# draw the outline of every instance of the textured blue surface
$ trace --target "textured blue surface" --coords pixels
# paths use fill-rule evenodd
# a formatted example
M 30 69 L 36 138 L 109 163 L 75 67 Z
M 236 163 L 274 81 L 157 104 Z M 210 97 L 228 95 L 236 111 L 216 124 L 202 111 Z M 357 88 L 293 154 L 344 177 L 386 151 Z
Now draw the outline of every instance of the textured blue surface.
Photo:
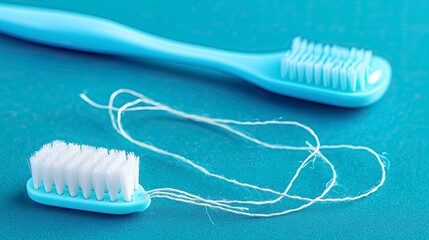
M 429 235 L 429 191 L 428 187 L 429 107 L 429 19 L 427 15 L 428 3 L 400 1 L 369 1 L 352 3 L 348 1 L 311 1 L 305 4 L 298 1 L 207 1 L 203 2 L 158 0 L 139 3 L 127 1 L 71 1 L 64 3 L 57 1 L 8 1 L 81 12 L 109 18 L 151 33 L 187 42 L 234 50 L 255 52 L 272 51 L 288 48 L 293 37 L 301 35 L 313 40 L 367 48 L 388 59 L 393 69 L 392 85 L 384 98 L 372 107 L 355 110 L 340 109 L 296 100 L 272 94 L 233 77 L 197 69 L 172 66 L 143 61 L 68 51 L 37 45 L 0 35 L 0 194 L 0 239 L 8 239 L 65 237 L 69 239 L 86 237 L 173 238 L 191 239 L 210 238 L 313 238 L 352 238 L 427 239 Z M 135 89 L 159 101 L 189 112 L 219 117 L 245 120 L 281 118 L 303 122 L 316 130 L 323 144 L 345 143 L 367 145 L 380 152 L 386 152 L 390 162 L 386 183 L 376 194 L 357 202 L 337 204 L 319 204 L 298 213 L 270 219 L 254 219 L 163 200 L 155 200 L 144 213 L 124 216 L 111 216 L 42 206 L 30 200 L 25 191 L 25 184 L 30 176 L 27 160 L 41 145 L 55 139 L 133 151 L 142 156 L 140 183 L 147 189 L 170 186 L 201 194 L 206 197 L 260 197 L 257 193 L 230 186 L 205 177 L 174 161 L 136 148 L 115 134 L 104 111 L 94 110 L 78 98 L 78 93 L 85 92 L 99 102 L 106 102 L 110 93 L 119 88 Z M 245 181 L 280 189 L 298 163 L 289 159 L 285 153 L 266 151 L 217 130 L 157 113 L 147 114 L 129 114 L 125 124 L 140 139 L 187 156 L 213 171 Z M 366 162 L 367 155 L 356 152 L 325 152 L 336 164 L 342 186 L 335 187 L 337 194 L 354 193 L 374 183 L 378 176 L 377 167 Z M 320 164 L 309 170 L 293 192 L 310 195 L 317 193 L 328 178 L 326 166 Z M 286 135 L 301 139 L 305 136 L 295 129 L 249 128 L 249 132 L 272 142 L 284 143 Z M 268 207 L 259 210 L 276 210 Z

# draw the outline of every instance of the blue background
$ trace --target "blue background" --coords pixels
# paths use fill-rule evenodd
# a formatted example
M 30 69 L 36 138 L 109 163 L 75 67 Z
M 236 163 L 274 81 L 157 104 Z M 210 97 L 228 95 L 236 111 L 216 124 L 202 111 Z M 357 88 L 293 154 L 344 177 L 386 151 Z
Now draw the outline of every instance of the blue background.
M 9 1 L 10 2 L 69 10 L 109 18 L 151 33 L 181 41 L 237 51 L 260 52 L 287 49 L 294 36 L 301 35 L 318 42 L 328 42 L 370 49 L 390 62 L 393 70 L 392 84 L 385 97 L 373 106 L 363 109 L 342 109 L 297 100 L 273 94 L 233 77 L 209 71 L 139 60 L 69 51 L 34 44 L 0 35 L 0 194 L 0 239 L 57 238 L 174 238 L 192 239 L 211 238 L 247 238 L 286 239 L 290 238 L 429 239 L 428 149 L 429 145 L 429 30 L 428 3 L 424 1 L 278 1 L 194 1 L 190 0 L 124 1 L 38 1 Z M 318 204 L 299 213 L 268 219 L 255 219 L 164 200 L 155 200 L 150 208 L 143 213 L 120 216 L 103 215 L 42 206 L 30 200 L 26 194 L 25 183 L 30 176 L 27 161 L 30 155 L 42 145 L 55 139 L 131 151 L 141 155 L 140 183 L 148 189 L 167 186 L 179 188 L 211 198 L 234 197 L 261 199 L 267 197 L 208 178 L 174 161 L 135 147 L 116 134 L 110 125 L 106 111 L 92 109 L 77 96 L 84 91 L 96 101 L 106 104 L 109 94 L 119 88 L 129 88 L 184 111 L 218 117 L 245 120 L 281 118 L 303 122 L 311 127 L 319 134 L 322 144 L 345 143 L 370 146 L 380 153 L 386 152 L 388 169 L 386 184 L 375 194 L 356 202 L 336 204 Z M 136 137 L 190 158 L 211 170 L 247 182 L 282 189 L 298 164 L 298 154 L 264 150 L 221 131 L 158 113 L 140 114 L 132 113 L 124 123 Z M 373 160 L 363 153 L 347 151 L 325 152 L 337 166 L 339 174 L 339 184 L 332 196 L 353 195 L 377 182 L 379 171 Z M 314 169 L 307 169 L 302 179 L 292 191 L 297 194 L 317 195 L 329 178 L 326 166 L 316 161 Z M 245 128 L 250 133 L 275 143 L 286 143 L 291 139 L 300 144 L 309 137 L 295 128 Z M 267 207 L 258 210 L 270 212 L 279 209 Z M 297 206 L 292 201 L 281 206 Z

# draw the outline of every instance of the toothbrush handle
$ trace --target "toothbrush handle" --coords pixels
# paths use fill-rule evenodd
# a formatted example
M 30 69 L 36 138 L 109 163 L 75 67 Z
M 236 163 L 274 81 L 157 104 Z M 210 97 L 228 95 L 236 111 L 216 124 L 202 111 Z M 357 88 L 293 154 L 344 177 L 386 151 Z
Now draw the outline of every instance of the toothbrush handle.
M 225 70 L 236 63 L 235 59 L 240 58 L 240 54 L 177 42 L 147 34 L 118 23 L 109 20 L 82 14 L 73 13 L 56 10 L 51 10 L 33 7 L 22 7 L 4 4 L 0 4 L 0 32 L 28 40 L 44 44 L 76 50 L 107 54 L 131 56 L 148 58 L 165 61 L 206 67 Z

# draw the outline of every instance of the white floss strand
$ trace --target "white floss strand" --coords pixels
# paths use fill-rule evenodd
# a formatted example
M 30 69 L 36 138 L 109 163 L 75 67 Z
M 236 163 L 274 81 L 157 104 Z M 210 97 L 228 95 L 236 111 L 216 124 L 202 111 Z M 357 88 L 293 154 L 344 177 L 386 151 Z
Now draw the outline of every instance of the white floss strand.
M 82 93 L 80 97 L 89 104 L 96 108 L 108 110 L 111 122 L 114 129 L 123 137 L 134 144 L 145 149 L 170 157 L 188 165 L 209 177 L 216 178 L 235 185 L 275 195 L 274 199 L 261 201 L 251 200 L 219 199 L 219 200 L 206 199 L 199 196 L 182 190 L 171 188 L 159 188 L 146 191 L 151 198 L 162 198 L 185 203 L 217 209 L 241 215 L 256 217 L 270 217 L 283 215 L 304 209 L 318 202 L 334 202 L 353 201 L 367 196 L 375 192 L 385 183 L 386 173 L 385 167 L 381 158 L 374 150 L 368 147 L 343 144 L 339 145 L 321 145 L 318 137 L 314 131 L 309 127 L 301 123 L 293 121 L 270 120 L 268 121 L 244 121 L 214 118 L 207 117 L 186 113 L 155 101 L 135 91 L 126 89 L 119 89 L 111 94 L 108 105 L 102 105 L 95 102 Z M 135 139 L 128 134 L 125 130 L 122 123 L 123 113 L 129 111 L 163 111 L 178 117 L 214 126 L 222 129 L 248 141 L 266 148 L 293 151 L 306 151 L 310 153 L 302 162 L 291 179 L 287 184 L 284 190 L 280 191 L 265 187 L 261 187 L 254 184 L 246 183 L 211 172 L 202 166 L 183 156 L 159 148 L 155 146 Z M 335 149 L 346 149 L 366 151 L 374 157 L 380 167 L 380 177 L 378 184 L 364 191 L 360 195 L 337 198 L 324 198 L 337 183 L 337 173 L 335 168 L 331 161 L 320 151 L 324 149 L 326 150 Z M 271 144 L 254 137 L 250 136 L 239 130 L 233 128 L 229 125 L 283 125 L 299 127 L 309 133 L 313 138 L 314 145 L 307 141 L 305 146 L 294 146 L 275 144 Z M 326 187 L 318 196 L 313 198 L 303 196 L 293 195 L 288 193 L 299 176 L 301 172 L 316 156 L 328 165 L 332 175 L 330 180 L 326 183 Z M 254 205 L 274 205 L 284 198 L 288 198 L 302 201 L 304 203 L 298 207 L 270 213 L 263 213 L 251 212 L 247 206 Z M 114 106 L 115 101 L 118 96 L 123 94 L 130 95 L 136 99 L 126 103 L 119 107 Z M 141 104 L 147 104 L 142 107 Z

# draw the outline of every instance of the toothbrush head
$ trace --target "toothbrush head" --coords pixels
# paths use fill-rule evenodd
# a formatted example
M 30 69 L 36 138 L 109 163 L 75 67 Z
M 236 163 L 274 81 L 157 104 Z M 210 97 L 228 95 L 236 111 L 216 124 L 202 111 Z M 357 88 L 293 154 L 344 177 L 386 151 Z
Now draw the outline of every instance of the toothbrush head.
M 75 144 L 70 144 L 60 141 L 55 141 L 45 145 L 30 158 L 31 172 L 32 176 L 27 183 L 27 193 L 35 201 L 43 204 L 67 208 L 111 214 L 125 214 L 144 210 L 149 206 L 151 201 L 142 186 L 138 184 L 139 174 L 139 158 L 133 154 L 120 151 Z
M 309 42 L 305 39 L 301 39 L 300 37 L 296 37 L 293 41 L 291 50 L 287 51 L 282 60 L 281 76 L 290 80 L 295 80 L 309 84 L 319 85 L 326 88 L 330 88 L 342 91 L 349 91 L 353 92 L 360 91 L 365 91 L 368 84 L 372 84 L 380 79 L 375 77 L 377 74 L 371 73 L 370 64 L 373 52 L 362 49 L 350 48 L 342 47 L 334 45 L 332 46 L 325 44 Z
M 293 41 L 291 49 L 284 53 L 279 54 L 281 61 L 277 68 L 271 70 L 267 67 L 266 72 L 271 72 L 272 80 L 267 84 L 260 85 L 274 92 L 298 98 L 326 104 L 344 107 L 362 107 L 367 106 L 375 102 L 381 98 L 387 90 L 391 79 L 391 68 L 389 63 L 384 59 L 378 56 L 373 55 L 371 51 L 354 48 L 310 42 L 297 36 Z

